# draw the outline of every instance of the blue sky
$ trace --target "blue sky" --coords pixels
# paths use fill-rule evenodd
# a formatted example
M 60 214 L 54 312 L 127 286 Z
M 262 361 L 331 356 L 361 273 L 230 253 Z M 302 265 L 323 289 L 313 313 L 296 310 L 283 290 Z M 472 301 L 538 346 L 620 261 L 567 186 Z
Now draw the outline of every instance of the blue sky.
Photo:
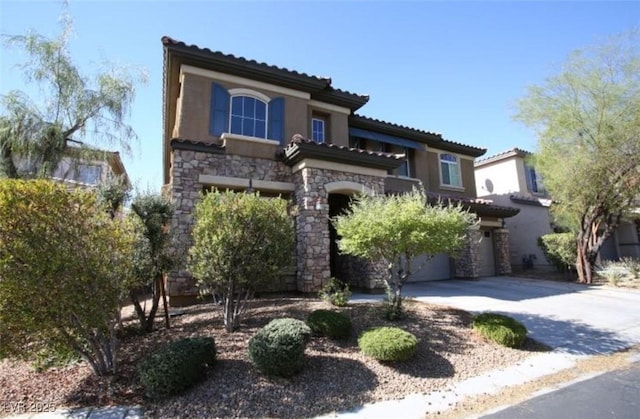
M 96 62 L 105 59 L 118 63 L 146 67 L 149 77 L 147 85 L 140 86 L 129 120 L 140 138 L 131 155 L 123 157 L 131 179 L 139 189 L 158 191 L 162 183 L 162 36 L 167 35 L 184 42 L 315 75 L 332 77 L 334 87 L 360 94 L 370 94 L 370 102 L 359 111 L 363 115 L 442 134 L 446 139 L 488 149 L 486 156 L 514 147 L 535 150 L 535 134 L 511 119 L 517 99 L 523 96 L 528 85 L 539 84 L 556 71 L 569 52 L 597 42 L 608 36 L 640 26 L 640 2 L 510 2 L 488 1 L 463 2 L 397 1 L 392 2 L 280 1 L 276 2 L 160 1 L 70 1 L 69 10 L 75 22 L 75 35 L 71 43 L 71 53 L 83 71 L 91 73 Z M 32 28 L 45 36 L 54 36 L 59 32 L 58 18 L 62 9 L 60 1 L 0 0 L 0 34 L 21 34 Z M 0 94 L 15 89 L 28 90 L 14 64 L 25 57 L 3 47 L 1 51 Z

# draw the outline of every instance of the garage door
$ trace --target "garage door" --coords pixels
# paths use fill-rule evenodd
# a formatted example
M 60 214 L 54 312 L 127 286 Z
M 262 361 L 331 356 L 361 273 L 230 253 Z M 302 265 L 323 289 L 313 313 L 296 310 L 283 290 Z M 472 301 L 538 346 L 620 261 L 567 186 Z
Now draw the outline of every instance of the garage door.
M 495 265 L 494 250 L 492 232 L 488 230 L 481 230 L 482 235 L 479 247 L 480 258 L 479 275 L 482 277 L 491 276 L 495 276 Z
M 421 270 L 414 274 L 412 274 L 408 281 L 413 282 L 448 279 L 451 278 L 451 273 L 450 258 L 445 254 L 439 254 L 430 259 L 422 268 Z M 424 262 L 426 258 L 426 255 L 422 255 L 415 259 L 412 264 L 412 272 Z

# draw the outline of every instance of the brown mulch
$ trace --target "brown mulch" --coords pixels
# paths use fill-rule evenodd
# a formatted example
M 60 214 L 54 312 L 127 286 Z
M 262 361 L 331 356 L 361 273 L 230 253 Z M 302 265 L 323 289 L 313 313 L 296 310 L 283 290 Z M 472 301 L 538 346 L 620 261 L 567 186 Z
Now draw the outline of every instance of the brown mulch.
M 392 323 L 382 319 L 380 304 L 360 303 L 341 309 L 352 317 L 354 331 L 350 340 L 339 342 L 317 337 L 313 338 L 306 350 L 308 364 L 300 374 L 290 379 L 266 378 L 254 369 L 247 356 L 247 341 L 272 318 L 292 317 L 304 320 L 313 309 L 331 308 L 328 304 L 315 299 L 286 296 L 255 300 L 239 330 L 231 335 L 223 330 L 219 307 L 212 304 L 202 304 L 184 309 L 181 315 L 173 318 L 171 330 L 165 329 L 160 318 L 155 332 L 142 336 L 132 333 L 122 339 L 120 357 L 120 373 L 113 377 L 100 378 L 92 375 L 90 369 L 83 364 L 36 373 L 27 363 L 7 360 L 0 361 L 0 401 L 22 401 L 26 403 L 54 403 L 58 408 L 118 405 L 143 405 L 148 416 L 169 417 L 227 417 L 232 416 L 255 417 L 306 417 L 350 409 L 368 402 L 402 398 L 406 395 L 447 390 L 455 383 L 495 368 L 518 364 L 536 351 L 547 350 L 530 339 L 521 350 L 507 348 L 483 341 L 470 329 L 471 314 L 460 310 L 407 300 L 407 319 Z M 217 361 L 204 383 L 181 395 L 155 403 L 144 399 L 143 390 L 136 378 L 135 365 L 140 358 L 167 343 L 182 337 L 213 336 L 217 347 Z M 362 356 L 357 346 L 357 337 L 364 329 L 382 325 L 397 326 L 413 333 L 419 340 L 416 357 L 398 365 L 380 363 Z M 126 330 L 136 330 L 133 321 Z

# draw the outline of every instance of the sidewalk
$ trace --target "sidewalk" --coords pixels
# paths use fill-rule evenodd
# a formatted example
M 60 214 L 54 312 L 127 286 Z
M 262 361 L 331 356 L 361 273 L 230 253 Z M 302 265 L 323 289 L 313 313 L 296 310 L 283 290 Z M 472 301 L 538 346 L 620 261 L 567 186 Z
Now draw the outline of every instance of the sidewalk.
M 112 406 L 114 407 L 87 408 L 64 410 L 42 413 L 26 413 L 10 416 L 13 419 L 28 419 L 32 418 L 39 419 L 58 419 L 62 418 L 83 419 L 144 419 L 144 411 L 142 407 L 138 406 L 133 407 L 123 406 Z

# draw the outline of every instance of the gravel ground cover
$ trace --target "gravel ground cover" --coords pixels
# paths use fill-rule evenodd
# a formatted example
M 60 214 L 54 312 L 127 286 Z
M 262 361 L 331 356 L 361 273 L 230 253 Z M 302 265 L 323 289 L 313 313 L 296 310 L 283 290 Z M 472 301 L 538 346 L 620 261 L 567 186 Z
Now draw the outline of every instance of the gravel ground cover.
M 259 374 L 251 364 L 247 355 L 248 340 L 272 318 L 292 317 L 304 320 L 313 309 L 333 307 L 316 299 L 293 297 L 275 297 L 255 300 L 239 331 L 232 334 L 224 332 L 219 308 L 209 303 L 187 308 L 172 320 L 172 329 L 166 330 L 159 319 L 156 332 L 142 336 L 136 335 L 134 327 L 128 327 L 121 346 L 121 372 L 115 377 L 95 378 L 84 364 L 36 373 L 27 363 L 7 360 L 0 361 L 0 401 L 53 404 L 58 408 L 116 405 L 143 405 L 149 417 L 307 417 L 350 409 L 369 402 L 403 398 L 409 394 L 445 391 L 455 383 L 493 369 L 521 363 L 534 352 L 545 350 L 544 346 L 528 339 L 522 349 L 511 349 L 483 341 L 471 330 L 471 315 L 464 311 L 407 300 L 407 318 L 398 322 L 389 322 L 383 319 L 379 304 L 359 303 L 340 309 L 352 318 L 354 330 L 350 340 L 339 342 L 315 336 L 306 349 L 307 365 L 302 373 L 290 379 L 267 378 Z M 218 351 L 217 362 L 204 382 L 186 393 L 152 404 L 142 397 L 143 391 L 136 379 L 135 363 L 140 357 L 157 349 L 164 343 L 184 337 L 214 336 Z M 362 356 L 357 346 L 357 337 L 364 329 L 384 325 L 396 326 L 413 333 L 419 340 L 417 354 L 413 359 L 397 365 L 380 363 Z M 8 414 L 0 410 L 0 416 Z

